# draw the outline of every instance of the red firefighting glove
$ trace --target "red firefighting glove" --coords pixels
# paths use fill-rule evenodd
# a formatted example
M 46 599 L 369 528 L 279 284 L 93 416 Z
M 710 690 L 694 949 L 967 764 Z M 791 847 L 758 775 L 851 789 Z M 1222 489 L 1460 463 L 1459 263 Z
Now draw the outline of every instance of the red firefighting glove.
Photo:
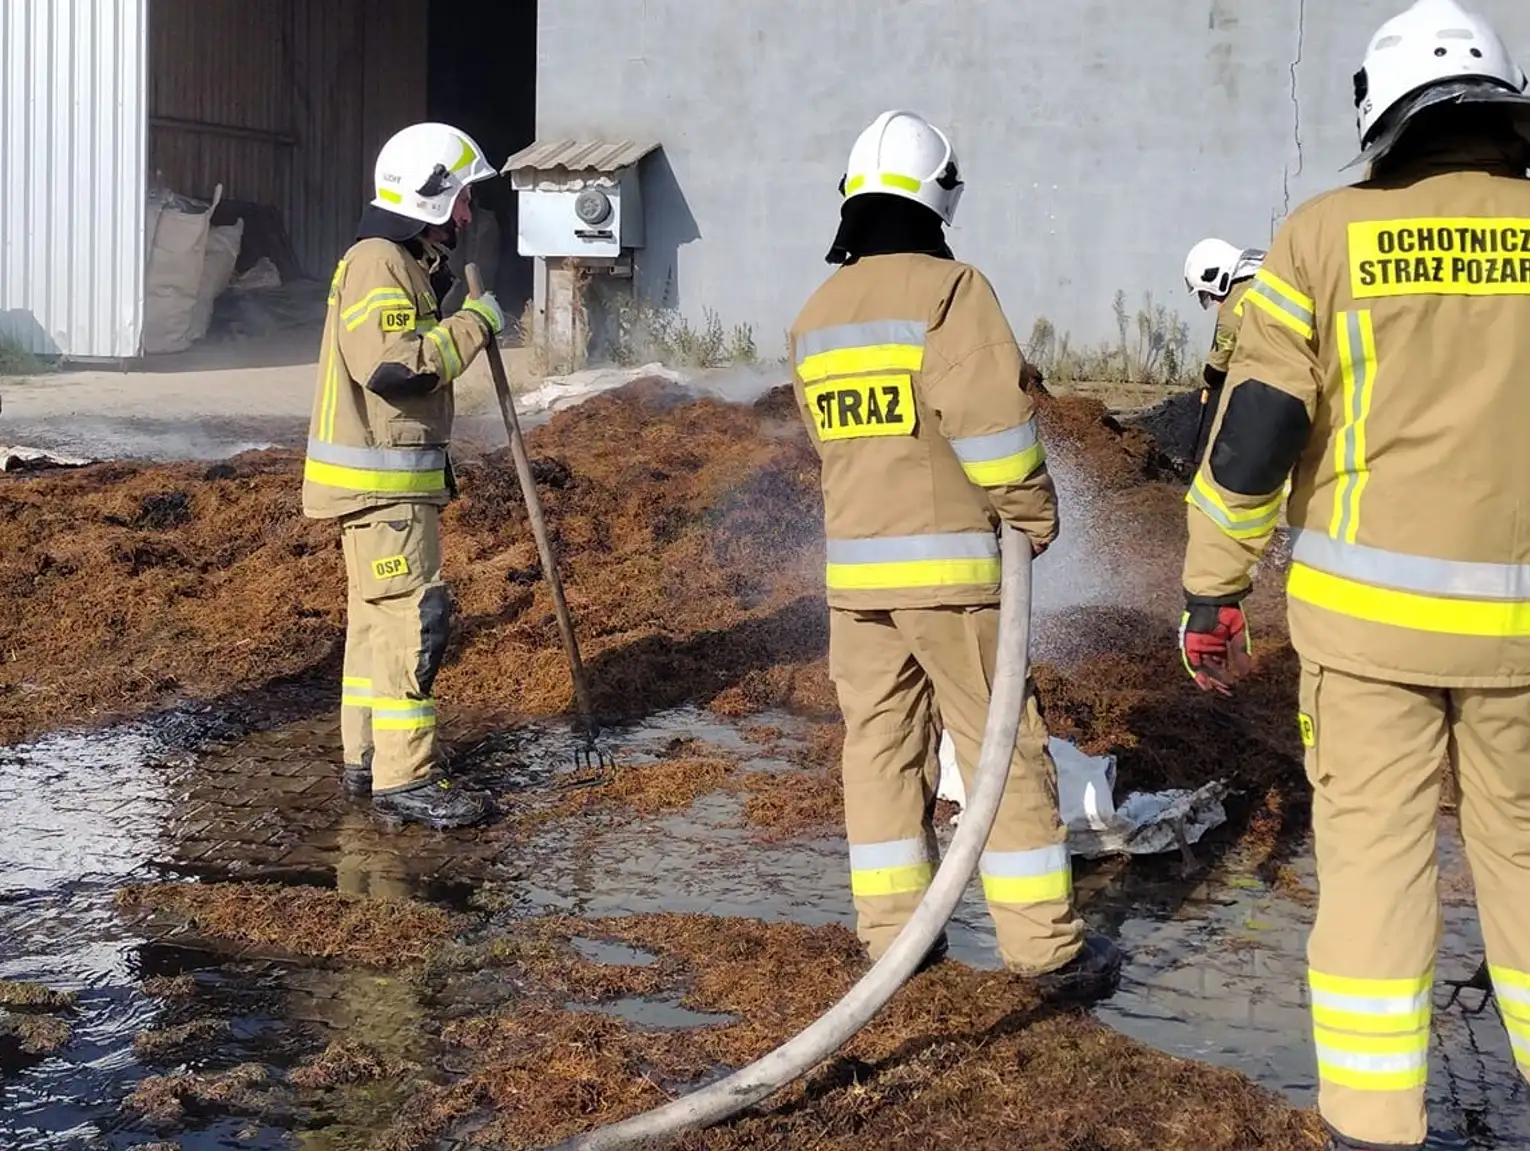
M 1187 595 L 1185 612 L 1182 618 L 1179 634 L 1180 648 L 1185 667 L 1201 690 L 1231 695 L 1231 686 L 1251 668 L 1251 637 L 1241 605 L 1241 597 L 1200 597 Z

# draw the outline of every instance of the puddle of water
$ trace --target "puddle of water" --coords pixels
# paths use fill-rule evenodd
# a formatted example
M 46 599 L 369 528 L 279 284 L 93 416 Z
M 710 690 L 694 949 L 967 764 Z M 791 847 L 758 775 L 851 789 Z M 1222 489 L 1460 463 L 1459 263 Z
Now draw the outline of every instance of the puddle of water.
M 1306 990 L 1306 942 L 1314 909 L 1248 879 L 1210 881 L 1177 906 L 1163 904 L 1164 885 L 1128 878 L 1099 893 L 1089 907 L 1090 918 L 1107 921 L 1130 957 L 1119 993 L 1095 1011 L 1099 1018 L 1126 1034 L 1167 1052 L 1236 1069 L 1305 1106 L 1316 1103 L 1315 1067 Z M 1457 1006 L 1444 1011 L 1449 989 L 1437 985 L 1434 1041 L 1430 1068 L 1429 1108 L 1437 1129 L 1428 1145 L 1432 1150 L 1530 1147 L 1530 1113 L 1524 1083 L 1515 1071 L 1506 1035 L 1494 1009 L 1472 1017 Z M 1467 979 L 1476 969 L 1484 952 L 1471 900 L 1447 897 L 1438 971 L 1441 978 Z M 1457 830 L 1447 820 L 1441 834 L 1440 862 L 1444 891 L 1460 891 L 1467 870 Z M 1306 850 L 1290 866 L 1306 889 L 1316 891 L 1315 868 Z M 1473 1007 L 1481 997 L 1468 993 Z
M 577 1012 L 609 1015 L 630 1023 L 639 1030 L 654 1031 L 687 1030 L 710 1026 L 726 1025 L 738 1022 L 737 1017 L 730 1014 L 701 1012 L 687 1008 L 677 1000 L 648 997 L 629 997 L 594 1004 L 575 1002 L 564 1003 L 566 1009 Z
M 127 1147 L 150 1136 L 120 1114 L 121 1101 L 139 1079 L 154 1072 L 133 1054 L 132 1037 L 177 1009 L 142 996 L 136 984 L 147 975 L 198 972 L 198 1009 L 229 1021 L 232 1031 L 206 1066 L 223 1067 L 248 1058 L 282 1069 L 335 1037 L 358 1038 L 391 1055 L 428 1065 L 437 1060 L 430 1038 L 449 1004 L 424 1004 L 407 981 L 371 973 L 245 962 L 143 937 L 116 915 L 111 901 L 116 888 L 170 871 L 221 878 L 260 876 L 325 883 L 355 894 L 426 897 L 463 910 L 489 886 L 512 894 L 516 914 L 567 912 L 593 917 L 669 911 L 853 926 L 845 849 L 839 839 L 771 846 L 757 844 L 739 823 L 739 797 L 710 795 L 679 815 L 556 823 L 508 851 L 490 836 L 383 831 L 338 792 L 333 722 L 295 725 L 187 752 L 214 727 L 204 719 L 180 725 L 135 725 L 88 736 L 60 736 L 0 753 L 8 834 L 0 838 L 0 976 L 32 979 L 81 992 L 73 1040 L 62 1052 L 3 1082 L 0 1147 Z M 1175 1054 L 1231 1066 L 1305 1104 L 1311 1100 L 1313 1071 L 1303 986 L 1308 907 L 1246 880 L 1178 881 L 1171 861 L 1083 875 L 1088 917 L 1120 938 L 1130 955 L 1121 991 L 1098 1015 L 1129 1035 Z M 1496 1015 L 1469 1016 L 1439 1011 L 1430 1097 L 1441 1149 L 1530 1147 L 1530 1111 Z M 568 725 L 523 725 L 472 748 L 464 756 L 469 773 L 509 793 L 548 788 L 572 771 Z M 696 738 L 749 756 L 758 752 L 734 727 L 696 709 L 680 709 L 606 736 L 621 764 L 658 758 L 676 738 Z M 978 887 L 972 884 L 949 929 L 952 959 L 982 968 L 998 967 L 993 936 Z M 301 1123 L 270 1121 L 268 1128 L 218 1120 L 181 1136 L 187 1148 L 287 1148 Z M 659 995 L 578 1008 L 611 1013 L 642 1027 L 682 1029 L 728 1022 Z M 1476 968 L 1481 944 L 1469 903 L 1449 901 L 1440 973 L 1464 977 Z M 651 966 L 653 954 L 586 938 L 574 944 L 588 959 L 609 964 Z M 1460 851 L 1448 837 L 1441 851 L 1448 888 L 1462 891 Z M 752 718 L 790 733 L 801 729 L 786 715 Z M 307 1134 L 303 1146 L 325 1147 L 326 1136 Z M 375 1103 L 379 1125 L 389 1108 L 385 1093 Z M 1298 861 L 1296 872 L 1310 882 L 1310 862 Z
M 646 967 L 654 965 L 658 958 L 651 953 L 620 943 L 581 938 L 575 938 L 570 941 L 574 949 L 583 957 L 593 962 L 609 966 Z

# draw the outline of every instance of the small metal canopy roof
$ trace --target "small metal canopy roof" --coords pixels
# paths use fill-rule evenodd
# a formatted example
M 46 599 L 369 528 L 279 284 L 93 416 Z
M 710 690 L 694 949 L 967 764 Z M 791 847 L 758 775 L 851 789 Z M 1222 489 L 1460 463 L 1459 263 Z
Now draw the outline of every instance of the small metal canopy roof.
M 511 156 L 503 166 L 502 173 L 510 176 L 540 174 L 562 170 L 572 174 L 585 173 L 614 174 L 637 163 L 660 146 L 657 142 L 631 139 L 607 140 L 584 140 L 566 138 L 537 141 Z

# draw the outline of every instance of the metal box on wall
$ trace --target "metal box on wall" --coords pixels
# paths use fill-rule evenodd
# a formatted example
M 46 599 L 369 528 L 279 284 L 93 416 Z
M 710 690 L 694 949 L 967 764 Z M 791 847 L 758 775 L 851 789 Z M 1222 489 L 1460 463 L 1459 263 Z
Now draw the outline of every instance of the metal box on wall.
M 503 169 L 518 197 L 518 252 L 523 256 L 547 259 L 615 259 L 644 245 L 643 207 L 639 174 L 641 160 L 659 146 L 655 143 L 631 140 L 587 141 L 565 139 L 540 141 L 510 157 Z

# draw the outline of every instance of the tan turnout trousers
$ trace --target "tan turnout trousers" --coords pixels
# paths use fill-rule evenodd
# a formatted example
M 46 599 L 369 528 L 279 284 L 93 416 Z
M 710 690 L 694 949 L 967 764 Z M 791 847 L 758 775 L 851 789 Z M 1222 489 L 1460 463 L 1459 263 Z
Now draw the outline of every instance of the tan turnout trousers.
M 373 794 L 407 788 L 426 779 L 437 761 L 436 718 L 432 689 L 447 644 L 450 608 L 447 590 L 441 578 L 440 508 L 429 504 L 395 504 L 346 517 L 340 521 L 348 584 L 347 624 L 342 703 L 342 740 L 346 765 L 362 765 L 371 757 Z
M 1435 957 L 1441 930 L 1435 843 L 1443 763 L 1448 758 L 1460 777 L 1460 814 L 1494 986 L 1520 1070 L 1530 1079 L 1530 688 L 1425 688 L 1360 677 L 1302 661 L 1301 720 L 1308 777 L 1314 789 L 1314 830 L 1322 899 L 1309 945 L 1310 983 L 1323 1117 L 1349 1140 L 1384 1146 L 1419 1147 L 1427 1136 L 1425 1095 Z
M 846 727 L 843 773 L 852 888 L 860 937 L 874 960 L 888 948 L 914 912 L 932 878 L 938 858 L 931 820 L 938 773 L 935 763 L 936 717 L 952 735 L 964 784 L 971 789 L 986 719 L 998 640 L 998 607 L 976 606 L 872 611 L 831 610 L 830 665 Z M 1004 961 L 1013 970 L 1033 974 L 1053 970 L 1072 959 L 1081 948 L 1083 925 L 1071 906 L 1071 864 L 1058 812 L 1056 770 L 1047 748 L 1047 736 L 1033 691 L 1029 691 L 1005 795 L 981 861 L 982 883 Z

